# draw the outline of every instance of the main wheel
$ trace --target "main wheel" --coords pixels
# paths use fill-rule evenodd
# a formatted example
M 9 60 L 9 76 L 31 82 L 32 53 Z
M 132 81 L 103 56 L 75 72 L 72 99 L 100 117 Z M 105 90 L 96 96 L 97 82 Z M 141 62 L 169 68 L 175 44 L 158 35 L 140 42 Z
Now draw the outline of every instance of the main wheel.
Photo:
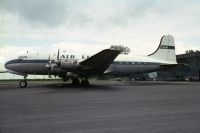
M 80 85 L 80 81 L 79 78 L 73 78 L 72 81 L 73 86 L 79 86 Z
M 88 87 L 90 84 L 88 80 L 87 79 L 83 79 L 81 82 L 81 86 L 86 87 Z
M 27 82 L 24 80 L 23 80 L 19 82 L 19 87 L 22 88 L 26 88 L 27 86 Z

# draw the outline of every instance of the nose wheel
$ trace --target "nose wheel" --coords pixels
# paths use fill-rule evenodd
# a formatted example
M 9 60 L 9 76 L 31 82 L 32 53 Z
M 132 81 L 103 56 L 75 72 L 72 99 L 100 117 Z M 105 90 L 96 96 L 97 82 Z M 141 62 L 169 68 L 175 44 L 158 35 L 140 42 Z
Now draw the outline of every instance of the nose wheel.
M 19 87 L 22 88 L 26 88 L 27 86 L 27 81 L 20 81 L 19 83 Z
M 25 79 L 19 82 L 19 87 L 22 88 L 26 88 L 27 86 L 26 76 L 23 78 Z

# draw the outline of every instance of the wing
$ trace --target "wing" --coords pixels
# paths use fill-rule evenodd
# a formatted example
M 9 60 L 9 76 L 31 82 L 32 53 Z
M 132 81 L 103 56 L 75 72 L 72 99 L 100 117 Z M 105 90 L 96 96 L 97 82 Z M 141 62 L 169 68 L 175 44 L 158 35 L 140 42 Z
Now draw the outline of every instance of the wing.
M 91 75 L 96 74 L 100 74 L 104 73 L 104 72 L 114 60 L 119 54 L 121 52 L 117 50 L 105 49 L 98 53 L 83 61 L 79 63 L 80 65 L 80 67 L 78 71 L 79 74 Z

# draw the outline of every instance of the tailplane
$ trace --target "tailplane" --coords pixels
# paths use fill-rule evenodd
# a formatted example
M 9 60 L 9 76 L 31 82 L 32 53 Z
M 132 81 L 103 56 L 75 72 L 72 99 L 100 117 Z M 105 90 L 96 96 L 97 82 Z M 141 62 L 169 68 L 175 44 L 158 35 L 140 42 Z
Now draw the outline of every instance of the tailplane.
M 166 35 L 162 37 L 159 45 L 156 51 L 153 53 L 149 55 L 147 56 L 149 56 L 156 59 L 165 61 L 169 63 L 170 64 L 175 64 L 177 63 L 176 60 L 175 46 L 174 41 L 174 37 L 170 35 Z

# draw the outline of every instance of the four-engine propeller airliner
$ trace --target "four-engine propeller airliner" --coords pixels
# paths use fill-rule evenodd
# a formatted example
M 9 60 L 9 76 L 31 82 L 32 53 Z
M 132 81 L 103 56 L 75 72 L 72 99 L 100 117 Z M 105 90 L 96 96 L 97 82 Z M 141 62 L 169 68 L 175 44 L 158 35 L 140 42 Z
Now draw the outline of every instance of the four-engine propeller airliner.
M 136 73 L 151 72 L 174 67 L 178 65 L 176 61 L 175 47 L 174 40 L 173 36 L 169 35 L 164 35 L 161 39 L 159 46 L 155 52 L 147 56 L 120 55 L 120 51 L 116 50 L 106 49 L 80 62 L 76 59 L 72 58 L 68 59 L 68 58 L 61 59 L 59 55 L 59 50 L 58 52 L 56 60 L 46 59 L 45 60 L 39 59 L 31 59 L 23 58 L 11 60 L 4 65 L 8 72 L 15 74 L 22 75 L 24 76 L 24 80 L 20 81 L 19 86 L 22 87 L 26 87 L 27 85 L 26 77 L 31 74 L 42 75 L 56 75 L 60 77 L 65 81 L 71 78 L 73 85 L 77 85 L 82 84 L 84 86 L 88 86 L 89 84 L 87 77 L 91 75 L 97 75 L 107 73 L 116 74 L 120 74 L 130 75 Z M 80 82 L 79 78 L 82 78 L 81 83 Z

